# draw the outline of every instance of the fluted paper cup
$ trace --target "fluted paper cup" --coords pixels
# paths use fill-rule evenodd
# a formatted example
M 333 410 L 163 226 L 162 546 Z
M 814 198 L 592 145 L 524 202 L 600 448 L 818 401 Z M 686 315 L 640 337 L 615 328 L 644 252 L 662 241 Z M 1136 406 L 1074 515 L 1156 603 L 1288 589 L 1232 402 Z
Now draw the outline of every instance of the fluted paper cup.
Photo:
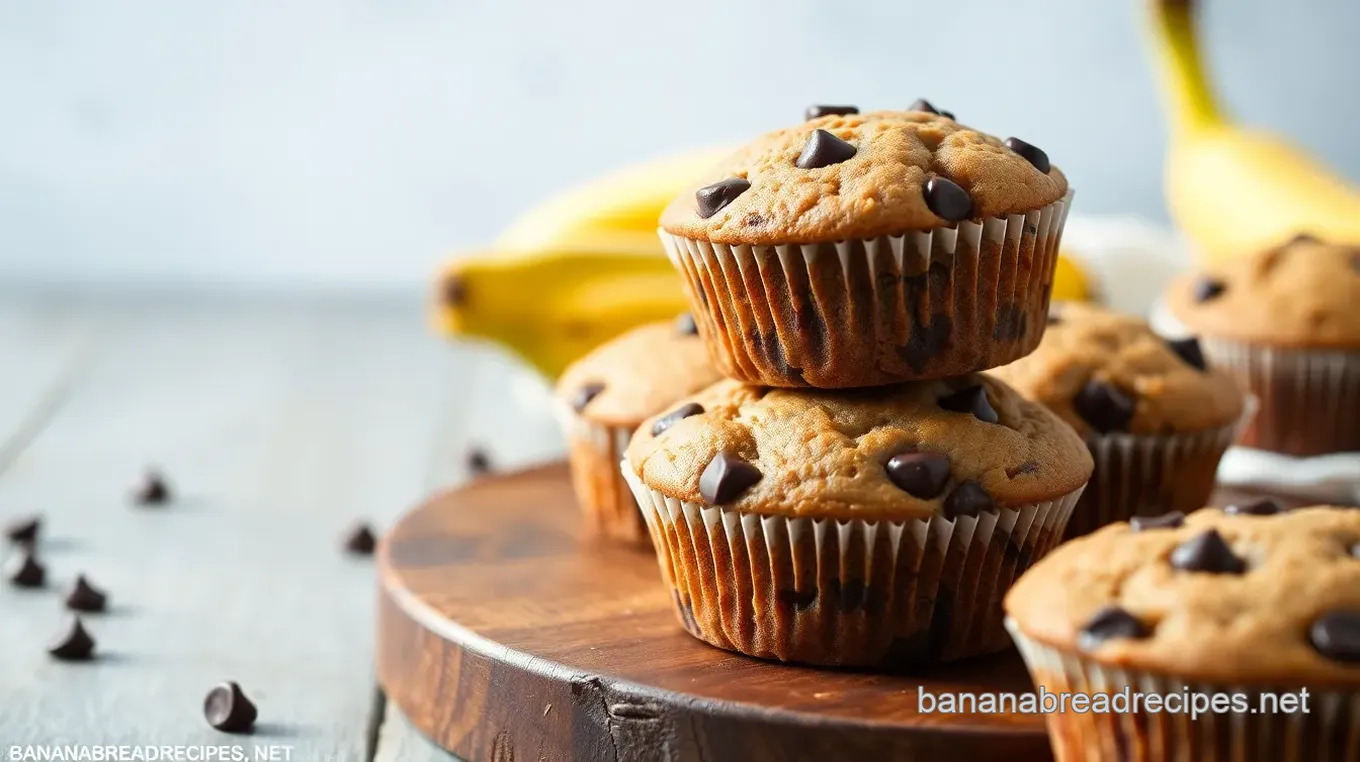
M 557 415 L 567 439 L 570 471 L 575 493 L 589 534 L 630 545 L 645 547 L 648 542 L 648 531 L 628 485 L 620 476 L 618 465 L 634 432 L 634 428 L 602 425 L 587 420 L 564 405 L 558 404 Z

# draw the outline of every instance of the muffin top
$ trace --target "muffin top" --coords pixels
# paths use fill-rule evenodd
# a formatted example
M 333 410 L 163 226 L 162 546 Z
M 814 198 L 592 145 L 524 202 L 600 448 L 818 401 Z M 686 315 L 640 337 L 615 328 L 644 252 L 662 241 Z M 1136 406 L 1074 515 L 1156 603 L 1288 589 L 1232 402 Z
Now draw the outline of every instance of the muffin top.
M 1240 684 L 1298 683 L 1360 685 L 1360 510 L 1322 507 L 1285 511 L 1270 500 L 1223 509 L 1204 509 L 1184 518 L 1179 514 L 1110 525 L 1095 533 L 1060 546 L 1023 576 L 1005 598 L 1005 609 L 1023 634 L 1054 647 L 1078 650 L 1105 665 L 1172 673 L 1194 679 Z
M 726 379 L 670 407 L 664 414 L 642 424 L 627 450 L 628 464 L 648 487 L 673 498 L 759 513 L 812 518 L 907 520 L 939 514 L 948 519 L 1056 499 L 1083 487 L 1092 472 L 1092 460 L 1083 442 L 1044 407 L 1027 401 L 995 378 L 974 374 L 952 379 L 855 390 L 787 390 L 748 386 Z
M 1301 236 L 1279 246 L 1233 260 L 1206 272 L 1191 274 L 1172 284 L 1167 303 L 1175 316 L 1198 335 L 1279 346 L 1354 349 L 1360 345 L 1360 248 L 1323 242 L 1308 236 Z
M 1147 435 L 1200 432 L 1236 422 L 1243 412 L 1244 396 L 1227 373 L 1207 370 L 1197 342 L 1194 338 L 1169 342 L 1156 335 L 1144 320 L 1080 303 L 1056 305 L 1038 349 L 1034 353 L 991 372 L 1029 399 L 1042 403 L 1082 434 L 1120 432 Z
M 810 243 L 872 237 L 947 226 L 960 220 L 1030 212 L 1065 197 L 1068 181 L 1040 149 L 1016 138 L 1003 141 L 959 124 L 950 115 L 937 113 L 922 100 L 912 110 L 819 115 L 799 125 L 767 134 L 741 149 L 712 170 L 700 187 L 683 193 L 662 213 L 661 226 L 673 235 L 728 244 Z M 810 115 L 827 107 L 814 107 Z
M 633 427 L 681 397 L 711 384 L 721 377 L 711 365 L 703 343 L 697 333 L 692 317 L 687 314 L 676 320 L 649 324 L 634 329 L 602 345 L 568 367 L 558 381 L 556 392 L 558 399 L 589 421 L 603 425 Z

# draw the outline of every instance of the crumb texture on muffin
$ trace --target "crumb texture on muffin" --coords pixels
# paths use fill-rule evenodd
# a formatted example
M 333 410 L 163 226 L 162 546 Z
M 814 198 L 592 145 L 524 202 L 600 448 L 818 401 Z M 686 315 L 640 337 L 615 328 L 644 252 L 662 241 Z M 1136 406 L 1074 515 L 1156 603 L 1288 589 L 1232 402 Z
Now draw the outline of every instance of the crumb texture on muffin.
M 721 454 L 734 455 L 758 469 L 761 478 L 724 505 L 739 511 L 799 517 L 907 520 L 948 513 L 948 504 L 966 510 L 979 503 L 978 486 L 997 507 L 1008 508 L 1058 499 L 1082 487 L 1090 476 L 1093 461 L 1079 437 L 1043 407 L 1025 400 L 996 379 L 975 374 L 958 378 L 867 389 L 830 391 L 766 389 L 723 380 L 683 401 L 700 404 L 705 412 L 681 419 L 655 437 L 648 421 L 639 428 L 628 449 L 628 464 L 647 487 L 683 501 L 704 502 L 700 475 Z M 930 489 L 926 498 L 914 496 L 890 477 L 887 463 L 896 456 L 914 453 L 936 453 L 948 459 L 948 480 L 941 490 Z
M 720 243 L 762 245 L 823 242 L 897 234 L 954 224 L 933 212 L 923 188 L 932 177 L 951 181 L 971 197 L 971 219 L 1032 211 L 1063 198 L 1068 188 L 1065 176 L 1054 166 L 1044 172 L 1001 140 L 962 125 L 947 117 L 922 111 L 879 111 L 862 114 L 827 115 L 763 136 L 715 167 L 700 186 L 682 193 L 663 213 L 660 224 L 670 234 Z M 750 184 L 724 184 L 702 194 L 699 189 L 736 179 Z M 834 143 L 815 134 L 821 130 L 838 140 Z M 847 143 L 854 153 L 846 158 L 841 142 Z

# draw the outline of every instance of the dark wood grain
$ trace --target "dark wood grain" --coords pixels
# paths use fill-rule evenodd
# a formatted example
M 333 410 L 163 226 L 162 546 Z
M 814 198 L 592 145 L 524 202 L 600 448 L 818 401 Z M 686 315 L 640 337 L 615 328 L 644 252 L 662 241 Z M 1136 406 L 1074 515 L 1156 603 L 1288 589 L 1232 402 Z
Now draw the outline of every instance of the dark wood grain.
M 918 712 L 918 691 L 1022 692 L 1032 689 L 1018 656 L 1012 653 L 915 674 L 883 675 L 814 669 L 764 662 L 715 649 L 687 636 L 676 622 L 651 553 L 592 544 L 578 536 L 576 510 L 563 465 L 483 481 L 436 498 L 405 517 L 389 533 L 380 554 L 378 672 L 387 694 L 415 725 L 443 747 L 470 760 L 748 761 L 901 759 L 918 760 L 1050 760 L 1042 717 L 1030 715 L 929 715 Z

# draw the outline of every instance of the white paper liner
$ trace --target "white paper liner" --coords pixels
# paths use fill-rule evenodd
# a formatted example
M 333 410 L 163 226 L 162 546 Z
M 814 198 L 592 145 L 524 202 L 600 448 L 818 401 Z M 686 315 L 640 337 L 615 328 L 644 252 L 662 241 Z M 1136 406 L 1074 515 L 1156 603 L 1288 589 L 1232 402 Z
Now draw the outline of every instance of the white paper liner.
M 1248 762 L 1337 762 L 1360 759 L 1360 692 L 1317 690 L 1305 685 L 1224 685 L 1192 681 L 1172 675 L 1103 665 L 1078 653 L 1052 647 L 1024 635 L 1009 617 L 1005 623 L 1035 683 L 1050 692 L 1117 693 L 1125 688 L 1145 694 L 1220 693 L 1248 695 L 1251 708 L 1256 708 L 1258 693 L 1296 692 L 1301 688 L 1309 688 L 1309 713 L 1204 713 L 1192 722 L 1189 714 L 1153 712 L 1095 714 L 1070 712 L 1047 715 L 1049 735 L 1057 762 L 1178 762 L 1185 760 Z
M 749 513 L 670 498 L 645 486 L 625 460 L 620 468 L 647 520 L 664 580 L 671 587 L 678 618 L 689 633 L 711 645 L 761 658 L 821 665 L 895 667 L 942 662 L 1004 650 L 1010 642 L 1003 626 L 1002 599 L 1017 576 L 1057 545 L 1081 489 L 1055 500 L 949 521 L 940 516 L 901 522 L 796 518 Z
M 831 243 L 770 245 L 726 245 L 660 233 L 665 249 L 688 283 L 692 309 L 716 366 L 725 375 L 749 383 L 787 387 L 848 388 L 954 376 L 1004 365 L 1032 351 L 1043 334 L 1062 230 L 1073 193 L 1033 212 L 959 223 L 955 227 Z
M 630 427 L 608 426 L 589 421 L 560 402 L 554 408 L 567 440 L 570 468 L 575 494 L 591 534 L 631 544 L 646 545 L 648 537 L 648 531 L 638 510 L 630 489 L 619 473 L 617 465 L 626 450 L 634 430 Z

